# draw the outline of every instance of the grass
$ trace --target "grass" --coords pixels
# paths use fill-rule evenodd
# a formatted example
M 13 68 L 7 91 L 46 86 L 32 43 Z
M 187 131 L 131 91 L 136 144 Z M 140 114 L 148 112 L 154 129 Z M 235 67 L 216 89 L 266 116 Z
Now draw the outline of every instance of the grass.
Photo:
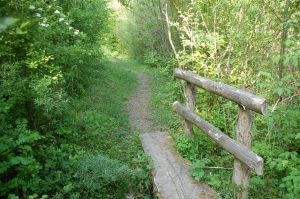
M 109 162 L 99 167 L 107 171 L 111 171 L 112 175 L 119 176 L 121 172 L 116 173 L 107 166 L 111 164 L 117 165 L 121 165 L 127 175 L 123 177 L 113 178 L 102 178 L 103 172 L 97 172 L 102 183 L 98 182 L 103 186 L 98 194 L 103 198 L 122 198 L 126 192 L 131 192 L 138 196 L 150 197 L 152 194 L 152 186 L 149 167 L 150 163 L 149 158 L 143 151 L 140 138 L 138 134 L 131 131 L 128 118 L 128 112 L 126 109 L 126 103 L 129 97 L 136 91 L 137 85 L 137 76 L 132 72 L 128 71 L 106 60 L 101 67 L 94 69 L 93 74 L 90 78 L 91 86 L 86 90 L 85 95 L 75 103 L 69 116 L 73 118 L 72 127 L 73 136 L 78 138 L 75 143 L 82 147 L 83 153 L 85 157 L 81 164 L 91 167 L 87 160 L 91 161 L 104 159 Z M 86 178 L 80 178 L 78 184 L 85 185 L 89 183 Z M 87 192 L 94 192 L 94 190 L 87 190 L 80 195 L 87 195 Z M 113 180 L 117 178 L 116 182 L 112 183 L 108 180 Z M 131 171 L 133 175 L 129 175 Z M 122 181 L 126 178 L 126 182 Z

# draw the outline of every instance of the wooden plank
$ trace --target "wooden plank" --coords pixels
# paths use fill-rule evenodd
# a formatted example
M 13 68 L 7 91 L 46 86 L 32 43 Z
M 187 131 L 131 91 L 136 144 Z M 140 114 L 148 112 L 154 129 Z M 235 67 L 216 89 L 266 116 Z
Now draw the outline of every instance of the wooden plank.
M 239 105 L 238 110 L 238 117 L 236 129 L 236 140 L 239 144 L 240 143 L 249 149 L 251 149 L 252 139 L 252 131 L 251 133 L 253 121 L 252 111 L 248 109 L 244 109 L 243 107 Z M 244 187 L 244 189 L 237 191 L 237 198 L 240 199 L 244 199 L 248 198 L 248 186 L 250 179 L 251 175 L 251 171 L 249 167 L 237 159 L 235 159 L 234 162 L 234 167 L 232 181 L 233 184 Z M 255 92 L 248 89 L 242 89 L 243 91 L 248 92 L 252 94 Z
M 200 76 L 196 74 L 191 71 L 187 71 L 177 68 L 176 68 L 173 73 L 175 77 L 182 79 L 195 85 L 203 89 L 213 93 L 221 96 L 227 99 L 237 103 L 242 106 L 246 108 L 254 111 L 261 114 L 266 115 L 268 114 L 266 99 L 257 96 L 252 94 L 241 91 L 241 90 L 219 82 L 215 82 L 206 78 Z
M 184 92 L 186 103 L 186 107 L 189 111 L 194 112 L 195 108 L 195 102 L 196 88 L 193 84 L 186 82 L 186 84 L 184 88 Z M 187 120 L 185 120 L 184 123 L 183 127 L 184 133 L 187 136 L 192 136 L 193 134 L 193 124 L 191 123 Z
M 189 111 L 178 102 L 177 101 L 172 104 L 174 105 L 173 106 L 174 110 L 186 119 L 192 123 L 200 129 L 213 140 L 219 145 L 226 150 L 236 158 L 245 164 L 249 167 L 259 175 L 263 175 L 263 167 L 264 159 L 259 156 L 246 147 L 234 140 L 229 137 L 223 133 L 218 129 L 212 125 L 195 114 Z

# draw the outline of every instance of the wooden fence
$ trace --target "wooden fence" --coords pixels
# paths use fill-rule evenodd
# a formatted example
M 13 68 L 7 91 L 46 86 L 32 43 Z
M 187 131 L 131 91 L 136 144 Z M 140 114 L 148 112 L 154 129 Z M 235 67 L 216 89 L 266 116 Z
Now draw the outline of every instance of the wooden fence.
M 252 170 L 259 175 L 263 175 L 263 166 L 264 160 L 259 156 L 250 150 L 252 141 L 251 138 L 251 130 L 253 121 L 252 112 L 253 111 L 267 116 L 267 104 L 265 99 L 254 95 L 253 91 L 246 89 L 238 89 L 222 83 L 220 82 L 216 82 L 200 76 L 192 72 L 179 69 L 174 69 L 174 76 L 186 81 L 185 95 L 186 99 L 186 107 L 183 106 L 177 101 L 173 103 L 173 107 L 185 120 L 184 130 L 187 135 L 191 135 L 193 131 L 192 125 L 195 125 L 219 145 L 235 157 L 234 164 L 233 176 L 232 180 L 233 184 L 239 185 L 245 188 L 238 192 L 238 198 L 248 198 L 248 186 L 250 178 L 250 171 Z M 195 86 L 199 87 L 205 90 L 223 97 L 238 104 L 239 108 L 236 131 L 236 140 L 232 139 L 208 122 L 202 119 L 194 113 L 195 99 L 196 90 Z

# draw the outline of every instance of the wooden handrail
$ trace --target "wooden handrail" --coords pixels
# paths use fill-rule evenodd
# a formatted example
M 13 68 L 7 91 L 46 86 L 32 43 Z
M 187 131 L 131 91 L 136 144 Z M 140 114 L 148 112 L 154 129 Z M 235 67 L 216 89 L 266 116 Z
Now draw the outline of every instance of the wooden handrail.
M 208 122 L 204 120 L 195 114 L 191 112 L 183 106 L 178 102 L 177 101 L 173 103 L 173 107 L 176 112 L 195 125 L 219 145 L 224 149 L 226 150 L 236 158 L 248 166 L 259 175 L 263 175 L 263 162 L 264 164 L 263 158 L 262 158 L 243 145 L 232 139 L 218 129 Z
M 268 114 L 266 99 L 257 96 L 249 93 L 247 93 L 241 90 L 222 83 L 220 82 L 215 82 L 206 78 L 200 76 L 196 74 L 191 71 L 187 71 L 177 68 L 176 68 L 173 73 L 175 77 L 182 79 L 190 83 L 194 84 L 194 85 L 212 93 L 216 94 L 225 98 L 232 101 L 237 103 L 245 108 L 249 109 L 261 114 L 266 115 Z
M 263 175 L 263 165 L 264 161 L 263 158 L 251 151 L 252 135 L 251 131 L 253 122 L 252 111 L 265 115 L 268 114 L 266 99 L 255 95 L 253 91 L 246 89 L 238 89 L 222 83 L 220 82 L 216 82 L 200 76 L 191 71 L 187 71 L 177 68 L 176 68 L 173 73 L 175 77 L 179 78 L 186 81 L 185 93 L 186 101 L 186 108 L 177 101 L 173 103 L 173 107 L 177 113 L 179 113 L 185 119 L 184 130 L 186 135 L 190 136 L 193 131 L 192 124 L 196 126 L 201 130 L 219 145 L 235 157 L 234 164 L 233 176 L 232 180 L 234 184 L 245 187 L 245 189 L 238 191 L 237 197 L 240 199 L 244 199 L 248 197 L 248 186 L 250 179 L 250 168 L 259 175 Z M 226 135 L 208 122 L 202 119 L 194 113 L 195 97 L 195 92 L 193 92 L 193 86 L 199 87 L 205 90 L 223 97 L 239 104 L 239 112 L 236 131 L 236 141 Z

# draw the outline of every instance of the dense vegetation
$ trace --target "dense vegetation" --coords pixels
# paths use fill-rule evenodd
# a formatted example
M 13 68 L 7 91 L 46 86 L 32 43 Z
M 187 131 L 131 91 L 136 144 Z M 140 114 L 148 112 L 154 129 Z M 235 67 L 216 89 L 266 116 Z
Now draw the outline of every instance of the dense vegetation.
M 177 148 L 181 151 L 182 155 L 192 161 L 191 172 L 197 180 L 203 180 L 212 186 L 223 198 L 234 198 L 238 188 L 231 185 L 233 157 L 221 149 L 200 131 L 196 129 L 193 138 L 184 136 L 174 114 L 167 112 L 163 112 L 171 109 L 172 100 L 182 100 L 182 83 L 172 79 L 172 70 L 177 67 L 191 70 L 201 75 L 216 81 L 220 81 L 236 87 L 245 87 L 255 90 L 256 94 L 267 99 L 269 112 L 267 117 L 256 114 L 253 129 L 253 150 L 265 159 L 264 175 L 258 176 L 253 173 L 250 184 L 250 198 L 300 198 L 300 104 L 299 91 L 300 85 L 299 66 L 300 44 L 300 22 L 299 1 L 293 0 L 280 1 L 260 0 L 218 1 L 204 0 L 153 0 L 149 1 L 135 0 L 120 0 L 115 28 L 115 34 L 121 51 L 151 67 L 159 69 L 169 80 L 163 83 L 159 93 L 153 93 L 157 96 L 152 102 L 154 107 L 160 105 L 160 112 L 163 123 L 168 124 L 176 143 Z M 198 89 L 196 113 L 232 137 L 235 138 L 235 125 L 237 113 L 237 106 L 230 102 Z
M 128 59 L 121 59 L 124 65 L 151 75 L 153 93 L 151 104 L 156 113 L 152 120 L 158 129 L 169 129 L 181 154 L 191 161 L 191 174 L 198 180 L 203 180 L 213 187 L 224 198 L 235 198 L 237 187 L 232 186 L 231 182 L 233 157 L 221 149 L 199 130 L 195 129 L 193 138 L 183 135 L 180 117 L 172 111 L 171 105 L 176 99 L 184 103 L 182 82 L 176 80 L 171 76 L 175 67 L 192 70 L 200 75 L 238 87 L 247 87 L 268 100 L 269 116 L 255 115 L 255 123 L 253 127 L 253 150 L 265 159 L 265 174 L 259 177 L 253 173 L 250 184 L 250 198 L 300 198 L 300 107 L 299 88 L 300 22 L 299 1 L 243 0 L 234 1 L 222 0 L 116 0 L 109 2 L 105 0 L 26 0 L 12 1 L 0 0 L 0 194 L 1 198 L 122 198 L 131 193 L 137 198 L 150 198 L 152 189 L 149 174 L 151 159 L 143 153 L 138 134 L 130 131 L 125 102 L 135 90 L 136 76 L 107 61 L 105 56 L 114 50 L 127 55 Z M 196 113 L 229 135 L 234 138 L 237 105 L 198 89 Z
M 149 178 L 149 158 L 143 153 L 139 136 L 131 132 L 125 107 L 126 99 L 134 92 L 137 79 L 133 73 L 128 72 L 113 64 L 105 61 L 103 47 L 107 42 L 109 30 L 109 21 L 112 13 L 106 1 L 96 0 L 87 1 L 83 0 L 76 1 L 70 0 L 59 1 L 55 0 L 37 0 L 16 1 L 0 0 L 0 7 L 0 145 L 0 198 L 124 198 L 126 194 L 146 197 L 151 195 L 151 182 Z

